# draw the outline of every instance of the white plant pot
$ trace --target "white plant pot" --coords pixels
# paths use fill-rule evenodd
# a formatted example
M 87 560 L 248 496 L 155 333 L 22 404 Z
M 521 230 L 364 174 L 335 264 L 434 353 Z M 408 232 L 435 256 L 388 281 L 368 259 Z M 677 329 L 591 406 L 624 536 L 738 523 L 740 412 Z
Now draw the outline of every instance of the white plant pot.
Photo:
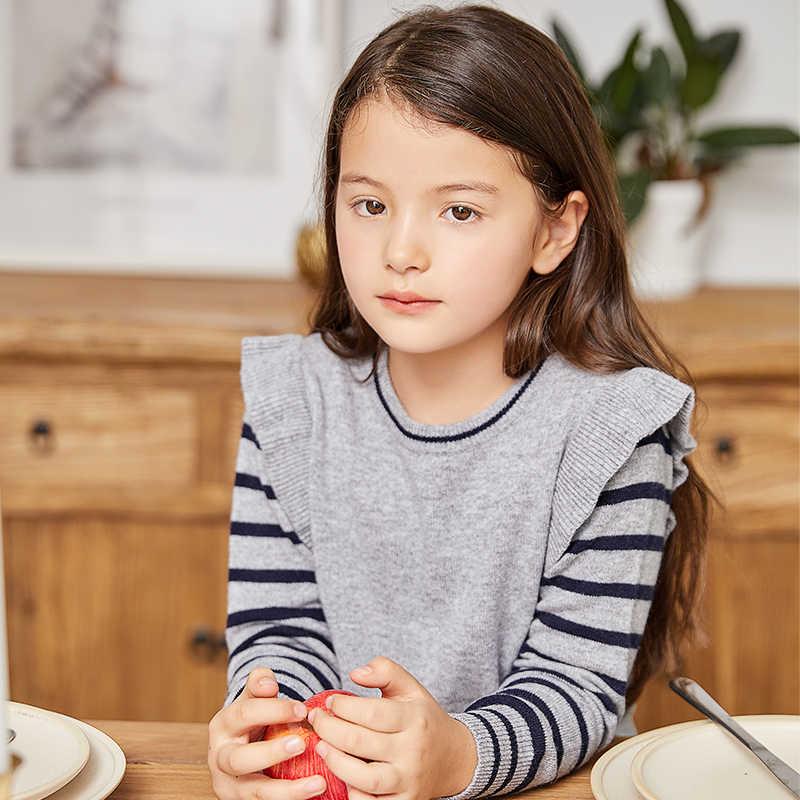
M 703 187 L 698 180 L 679 180 L 675 181 L 656 181 L 650 185 L 644 208 L 629 230 L 628 248 L 632 282 L 637 296 L 645 300 L 668 300 L 684 297 L 695 291 L 701 282 L 703 262 L 707 237 L 707 223 L 703 220 L 698 221 L 698 213 L 703 202 Z

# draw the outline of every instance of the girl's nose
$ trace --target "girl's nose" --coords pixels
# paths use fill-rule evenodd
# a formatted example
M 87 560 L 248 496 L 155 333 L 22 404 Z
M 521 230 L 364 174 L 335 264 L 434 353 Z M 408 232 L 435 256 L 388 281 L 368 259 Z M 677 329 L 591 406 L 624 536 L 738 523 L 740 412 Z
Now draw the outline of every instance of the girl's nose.
M 399 273 L 403 273 L 411 269 L 426 271 L 430 266 L 430 259 L 424 231 L 410 219 L 396 221 L 395 225 L 388 231 L 389 235 L 386 246 L 386 266 Z

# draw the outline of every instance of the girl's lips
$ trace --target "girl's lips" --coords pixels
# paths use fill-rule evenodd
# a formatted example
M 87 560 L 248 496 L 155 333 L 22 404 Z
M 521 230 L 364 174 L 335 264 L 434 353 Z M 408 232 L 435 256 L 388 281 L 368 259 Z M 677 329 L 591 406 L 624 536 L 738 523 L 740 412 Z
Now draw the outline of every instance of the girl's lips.
M 422 313 L 438 305 L 441 301 L 428 299 L 414 293 L 398 292 L 392 292 L 377 297 L 382 306 L 388 309 L 399 313 L 412 314 L 417 314 Z

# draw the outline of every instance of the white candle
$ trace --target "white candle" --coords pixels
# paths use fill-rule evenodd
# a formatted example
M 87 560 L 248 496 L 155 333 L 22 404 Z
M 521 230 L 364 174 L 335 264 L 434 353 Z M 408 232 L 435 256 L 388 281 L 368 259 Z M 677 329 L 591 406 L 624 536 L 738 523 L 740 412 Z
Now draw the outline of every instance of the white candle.
M 4 562 L 3 554 L 2 518 L 0 515 L 0 774 L 5 773 L 10 767 L 10 757 L 7 730 L 8 732 L 6 705 L 9 695 L 8 654 L 7 649 L 7 629 Z

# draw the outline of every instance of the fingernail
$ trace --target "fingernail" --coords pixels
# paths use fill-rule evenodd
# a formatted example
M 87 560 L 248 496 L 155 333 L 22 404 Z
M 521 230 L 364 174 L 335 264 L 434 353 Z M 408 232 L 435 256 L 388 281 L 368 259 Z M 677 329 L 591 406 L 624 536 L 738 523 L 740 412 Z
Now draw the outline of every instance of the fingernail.
M 367 676 L 373 673 L 373 669 L 368 666 L 364 666 L 355 669 L 352 671 L 361 676 Z
M 315 749 L 317 754 L 323 759 L 327 756 L 328 752 L 328 747 L 324 742 L 320 741 L 317 745 Z
M 313 723 L 317 715 L 317 709 L 315 708 L 310 711 L 307 718 L 309 722 L 313 725 Z
M 285 747 L 286 751 L 295 754 L 300 752 L 304 750 L 304 744 L 301 738 L 292 736 L 288 738 L 285 743 Z
M 324 780 L 318 776 L 314 776 L 304 784 L 304 788 L 310 797 L 319 794 L 324 791 L 326 786 Z
M 263 678 L 258 681 L 258 685 L 260 689 L 269 690 L 274 690 L 278 688 L 278 684 L 274 680 L 270 678 Z
M 293 710 L 295 715 L 297 719 L 302 719 L 306 716 L 307 712 L 307 708 L 304 704 L 300 703 L 293 704 Z

